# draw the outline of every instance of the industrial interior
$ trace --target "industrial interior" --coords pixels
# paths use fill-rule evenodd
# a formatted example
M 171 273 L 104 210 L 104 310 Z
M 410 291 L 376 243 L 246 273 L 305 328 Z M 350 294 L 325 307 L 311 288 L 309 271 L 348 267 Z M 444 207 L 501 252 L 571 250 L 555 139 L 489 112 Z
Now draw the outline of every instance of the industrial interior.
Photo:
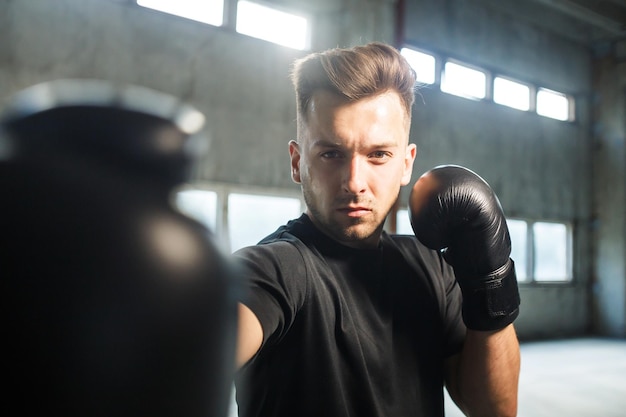
M 9 106 L 14 95 L 34 85 L 62 79 L 92 79 L 151 88 L 190 104 L 206 117 L 201 134 L 206 141 L 189 177 L 179 185 L 177 202 L 190 216 L 207 225 L 225 253 L 256 242 L 284 222 L 301 214 L 304 202 L 289 174 L 288 143 L 296 134 L 295 98 L 289 76 L 291 62 L 312 52 L 379 41 L 403 50 L 418 74 L 418 97 L 413 108 L 410 141 L 418 146 L 412 182 L 430 168 L 450 163 L 474 170 L 494 188 L 509 223 L 521 299 L 520 314 L 514 325 L 522 347 L 518 416 L 616 417 L 626 415 L 626 0 L 252 0 L 248 2 L 223 0 L 216 20 L 203 20 L 201 11 L 184 13 L 154 3 L 129 0 L 5 0 L 0 3 L 0 112 Z M 243 28 L 243 4 L 255 4 L 304 19 L 298 44 L 295 34 L 283 39 L 267 39 Z M 411 233 L 406 211 L 410 187 L 404 187 L 384 227 L 390 233 Z M 446 398 L 446 416 L 462 416 L 461 412 Z M 476 74 L 479 90 L 465 89 Z M 454 68 L 460 71 L 460 84 L 453 84 Z M 506 94 L 522 91 L 521 102 Z M 250 214 L 249 206 L 257 204 L 259 209 Z M 238 415 L 234 402 L 229 415 Z

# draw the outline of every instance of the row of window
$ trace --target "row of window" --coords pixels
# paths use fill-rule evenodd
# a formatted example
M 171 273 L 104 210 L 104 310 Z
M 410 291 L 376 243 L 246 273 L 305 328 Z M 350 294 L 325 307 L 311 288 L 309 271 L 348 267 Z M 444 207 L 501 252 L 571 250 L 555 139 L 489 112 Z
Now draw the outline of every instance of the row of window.
M 237 0 L 234 28 L 239 33 L 300 50 L 310 49 L 310 34 L 309 19 L 304 16 L 254 2 L 242 0 Z M 227 0 L 137 0 L 138 5 L 215 26 L 221 26 L 229 24 L 225 4 L 233 4 Z
M 289 220 L 297 217 L 302 213 L 303 205 L 299 197 L 253 194 L 225 190 L 217 191 L 201 189 L 186 189 L 177 193 L 176 202 L 181 211 L 201 222 L 214 231 L 218 239 L 227 251 L 234 251 L 243 247 L 255 244 L 261 239 Z M 569 282 L 572 278 L 572 253 L 571 249 L 572 235 L 571 226 L 565 223 L 507 219 L 512 245 L 512 258 L 515 262 L 516 271 L 519 282 Z M 407 209 L 401 209 L 396 212 L 396 234 L 413 234 Z
M 448 59 L 443 63 L 441 72 L 437 72 L 437 61 L 434 54 L 409 47 L 405 47 L 400 50 L 417 74 L 418 82 L 429 85 L 439 83 L 441 91 L 474 100 L 492 99 L 495 103 L 523 111 L 533 111 L 542 116 L 564 121 L 574 121 L 574 101 L 571 97 L 563 93 L 540 87 L 504 76 L 493 75 L 488 71 L 471 65 Z
M 532 111 L 542 116 L 564 121 L 572 121 L 574 117 L 574 100 L 566 94 L 539 87 L 503 76 L 494 76 L 492 80 L 489 71 L 449 59 L 442 66 L 441 71 L 437 71 L 437 61 L 434 54 L 405 46 L 401 51 L 417 73 L 418 82 L 425 84 L 440 84 L 441 91 L 462 97 L 476 100 L 491 99 L 496 103 L 523 111 Z M 255 2 L 244 0 L 237 0 L 234 26 L 235 30 L 239 33 L 300 50 L 304 50 L 310 48 L 310 30 L 309 19 L 304 16 Z M 225 5 L 231 5 L 236 0 L 137 0 L 138 5 L 216 26 L 233 25 L 228 20 Z
M 297 197 L 278 196 L 219 190 L 218 191 L 199 189 L 186 189 L 176 193 L 176 203 L 181 211 L 202 223 L 214 231 L 219 241 L 226 251 L 233 252 L 243 247 L 253 245 L 287 221 L 298 217 L 303 211 L 301 200 Z
M 533 221 L 522 219 L 507 219 L 507 225 L 510 233 L 512 249 L 511 257 L 515 262 L 516 274 L 519 282 L 568 282 L 572 280 L 572 231 L 571 225 L 560 222 Z M 407 210 L 398 210 L 397 217 L 396 233 L 403 234 L 413 234 Z

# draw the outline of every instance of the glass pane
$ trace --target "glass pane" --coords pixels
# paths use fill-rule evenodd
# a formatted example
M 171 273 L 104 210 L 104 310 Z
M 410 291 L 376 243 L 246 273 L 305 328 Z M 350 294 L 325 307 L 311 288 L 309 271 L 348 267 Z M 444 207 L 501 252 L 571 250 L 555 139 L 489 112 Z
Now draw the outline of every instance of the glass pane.
M 527 266 L 527 222 L 522 220 L 507 219 L 506 221 L 511 239 L 511 258 L 515 263 L 516 274 L 518 281 L 528 281 Z
M 526 85 L 514 81 L 499 77 L 494 78 L 494 87 L 493 98 L 496 103 L 517 109 L 525 111 L 529 110 L 530 106 L 530 88 Z
M 538 222 L 533 224 L 534 248 L 534 277 L 536 281 L 565 281 L 569 280 L 567 253 L 568 241 L 568 236 L 566 224 L 556 223 Z
M 216 231 L 217 219 L 217 195 L 214 191 L 200 190 L 184 190 L 176 193 L 176 204 L 180 211 L 192 218 L 202 223 L 214 232 Z
M 477 99 L 481 99 L 485 97 L 486 85 L 486 76 L 484 72 L 451 62 L 446 62 L 442 79 L 441 90 L 447 93 L 467 98 Z
M 435 57 L 431 55 L 408 48 L 402 48 L 401 53 L 406 59 L 416 73 L 418 82 L 428 84 L 433 84 L 435 81 Z
M 223 25 L 223 6 L 224 0 L 178 0 L 174 1 L 170 0 L 137 0 L 138 5 L 149 8 L 172 14 L 189 19 L 217 26 Z
M 308 48 L 309 36 L 308 22 L 306 18 L 255 3 L 243 0 L 238 2 L 237 13 L 236 32 L 299 50 L 303 50 Z
M 540 89 L 537 93 L 537 104 L 536 108 L 537 114 L 559 120 L 566 121 L 569 119 L 569 101 L 566 95 L 545 89 Z
M 299 199 L 295 198 L 239 194 L 232 193 L 228 198 L 228 225 L 231 250 L 234 251 L 243 247 L 253 245 L 266 236 L 276 230 L 276 228 L 301 214 L 301 204 Z
M 410 223 L 409 215 L 407 209 L 399 209 L 396 214 L 396 234 L 410 235 L 414 235 L 414 233 Z

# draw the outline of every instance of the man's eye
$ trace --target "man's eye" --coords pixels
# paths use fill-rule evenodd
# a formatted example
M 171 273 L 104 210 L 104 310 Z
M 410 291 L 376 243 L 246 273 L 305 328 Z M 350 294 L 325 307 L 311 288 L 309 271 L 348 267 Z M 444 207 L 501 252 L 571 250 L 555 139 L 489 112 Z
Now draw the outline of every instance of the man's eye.
M 337 151 L 328 151 L 323 153 L 320 155 L 324 158 L 331 159 L 339 158 L 341 156 L 339 152 Z
M 390 154 L 389 152 L 383 151 L 376 151 L 370 154 L 370 158 L 382 160 L 389 159 L 391 155 Z

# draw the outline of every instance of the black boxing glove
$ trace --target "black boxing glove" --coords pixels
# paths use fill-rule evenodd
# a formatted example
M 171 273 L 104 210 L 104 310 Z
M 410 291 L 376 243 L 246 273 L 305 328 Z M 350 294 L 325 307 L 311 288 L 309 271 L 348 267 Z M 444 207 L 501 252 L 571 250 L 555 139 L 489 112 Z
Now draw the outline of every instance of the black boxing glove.
M 498 199 L 488 184 L 474 172 L 460 166 L 448 165 L 434 168 L 420 177 L 413 187 L 409 200 L 409 211 L 411 224 L 416 237 L 429 248 L 442 251 L 445 260 L 452 266 L 463 295 L 463 320 L 469 329 L 485 331 L 503 329 L 518 317 L 520 300 L 514 265 L 510 258 L 511 244 L 507 224 Z

